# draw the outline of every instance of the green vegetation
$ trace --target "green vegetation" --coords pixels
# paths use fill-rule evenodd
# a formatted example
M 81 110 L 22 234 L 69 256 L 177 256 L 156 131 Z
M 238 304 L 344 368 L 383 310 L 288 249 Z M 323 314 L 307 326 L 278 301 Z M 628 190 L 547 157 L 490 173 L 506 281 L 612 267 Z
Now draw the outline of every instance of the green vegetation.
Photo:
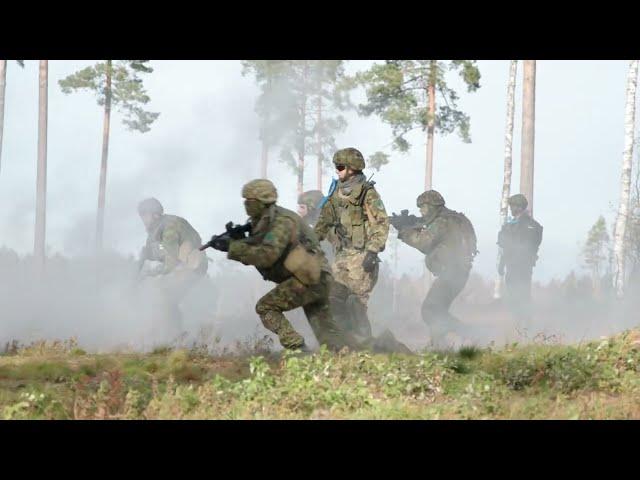
M 466 347 L 457 352 L 426 352 L 413 356 L 345 352 L 335 355 L 323 350 L 311 355 L 286 353 L 243 356 L 213 356 L 198 349 L 159 349 L 149 354 L 122 353 L 106 354 L 86 354 L 72 341 L 49 344 L 42 342 L 25 347 L 9 345 L 0 359 L 0 415 L 6 419 L 122 419 L 200 419 L 286 419 L 445 419 L 640 418 L 640 331 L 631 330 L 613 338 L 575 346 L 535 344 L 525 346 L 511 345 L 500 350 Z

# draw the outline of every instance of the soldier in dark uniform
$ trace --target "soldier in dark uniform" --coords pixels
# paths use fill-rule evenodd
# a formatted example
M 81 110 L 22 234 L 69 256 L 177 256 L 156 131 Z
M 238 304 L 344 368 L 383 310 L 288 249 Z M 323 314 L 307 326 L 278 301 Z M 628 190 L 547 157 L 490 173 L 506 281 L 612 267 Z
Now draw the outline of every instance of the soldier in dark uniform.
M 527 210 L 528 202 L 524 195 L 517 194 L 509 198 L 509 204 L 512 214 L 512 218 L 504 224 L 498 235 L 498 242 L 501 252 L 498 269 L 499 275 L 505 275 L 505 295 L 507 304 L 522 326 L 526 326 L 531 317 L 531 291 L 532 271 L 538 258 L 538 252 L 542 239 L 543 227 L 531 217 Z

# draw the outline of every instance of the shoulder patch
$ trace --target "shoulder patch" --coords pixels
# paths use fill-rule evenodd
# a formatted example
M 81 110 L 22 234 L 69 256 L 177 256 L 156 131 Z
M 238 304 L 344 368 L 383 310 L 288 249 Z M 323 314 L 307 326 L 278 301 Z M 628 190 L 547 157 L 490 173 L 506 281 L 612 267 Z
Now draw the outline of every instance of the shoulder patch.
M 273 243 L 275 239 L 275 238 L 272 232 L 270 231 L 266 233 L 266 234 L 264 237 L 264 242 L 267 243 Z

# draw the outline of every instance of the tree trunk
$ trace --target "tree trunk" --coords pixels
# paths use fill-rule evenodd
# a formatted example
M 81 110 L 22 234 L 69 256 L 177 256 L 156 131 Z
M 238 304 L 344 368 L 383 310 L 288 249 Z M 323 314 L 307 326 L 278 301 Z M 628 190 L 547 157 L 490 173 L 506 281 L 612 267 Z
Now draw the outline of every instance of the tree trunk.
M 268 154 L 268 146 L 266 141 L 263 137 L 262 143 L 261 166 L 261 178 L 266 179 L 267 177 Z
M 111 102 L 112 60 L 107 60 L 106 77 L 105 102 L 103 129 L 103 142 L 99 186 L 98 209 L 97 214 L 96 237 L 96 252 L 101 253 L 103 246 L 104 218 L 105 210 L 106 183 L 109 140 L 110 122 Z
M 499 220 L 500 228 L 504 225 L 506 221 L 508 213 L 508 199 L 510 195 L 512 172 L 512 148 L 514 123 L 515 97 L 515 93 L 517 70 L 517 60 L 512 60 L 510 65 L 507 96 L 507 109 L 505 133 L 504 165 L 503 186 L 500 205 Z M 496 278 L 494 292 L 494 298 L 497 299 L 501 298 L 503 285 L 503 276 L 498 274 Z M 500 261 L 500 252 L 497 260 Z
M 535 94 L 536 64 L 536 60 L 525 60 L 523 63 L 523 117 L 522 132 L 520 193 L 524 194 L 528 201 L 528 211 L 533 216 L 534 194 L 534 154 L 535 132 Z
M 436 70 L 436 61 L 432 60 L 430 65 L 429 80 L 427 87 L 427 91 L 429 107 L 428 111 L 427 140 L 425 178 L 425 191 L 430 190 L 432 186 L 433 156 L 434 133 L 435 119 L 435 92 Z
M 270 141 L 269 134 L 269 108 L 272 106 L 268 103 L 271 101 L 272 83 L 272 74 L 270 61 L 267 64 L 267 107 L 262 130 L 262 136 L 261 171 L 261 178 L 267 179 L 268 169 L 268 154 Z
M 638 72 L 638 59 L 630 62 L 627 80 L 625 115 L 625 130 L 624 147 L 620 188 L 620 200 L 615 229 L 614 244 L 615 270 L 614 281 L 614 287 L 619 298 L 623 297 L 625 282 L 625 237 L 629 212 L 632 159 L 634 142 L 635 112 L 636 93 Z
M 48 60 L 40 60 L 39 67 L 39 105 L 38 128 L 38 151 L 36 201 L 36 212 L 34 244 L 34 259 L 36 263 L 36 268 L 39 273 L 43 272 L 45 261 L 45 243 L 46 221 L 46 197 L 47 175 L 47 127 L 48 105 Z
M 320 131 L 322 119 L 322 98 L 319 93 L 318 100 L 317 124 L 316 130 L 317 152 L 317 189 L 322 192 L 323 186 L 323 181 L 322 177 L 323 175 L 322 168 L 323 158 L 321 140 L 321 136 Z
M 302 194 L 304 190 L 304 176 L 306 141 L 305 143 L 306 133 L 306 106 L 307 98 L 306 100 L 306 93 L 303 97 L 301 108 L 300 141 L 298 153 L 298 168 L 297 189 L 298 195 Z M 308 65 L 306 61 L 304 62 L 303 77 L 303 89 L 307 87 Z
M 1 172 L 2 149 L 3 138 L 4 116 L 5 93 L 6 83 L 6 72 L 7 60 L 0 60 L 0 170 Z

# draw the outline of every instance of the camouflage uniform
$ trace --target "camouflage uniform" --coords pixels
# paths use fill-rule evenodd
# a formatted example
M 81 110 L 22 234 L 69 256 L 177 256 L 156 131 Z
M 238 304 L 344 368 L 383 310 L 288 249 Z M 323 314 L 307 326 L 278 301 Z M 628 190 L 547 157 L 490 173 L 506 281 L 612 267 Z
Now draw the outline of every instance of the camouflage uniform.
M 426 266 L 436 278 L 422 305 L 422 319 L 432 328 L 432 336 L 437 344 L 448 330 L 457 330 L 460 326 L 459 320 L 449 313 L 450 306 L 467 282 L 476 250 L 476 240 L 472 225 L 464 215 L 446 208 L 444 200 L 438 192 L 431 190 L 419 195 L 416 206 L 424 208 L 428 205 L 428 212 L 416 226 L 401 228 L 397 238 L 424 253 Z
M 320 209 L 319 206 L 325 196 L 317 189 L 301 193 L 298 198 L 298 205 L 305 205 L 307 209 L 307 214 L 301 217 L 303 221 L 313 229 L 318 221 L 320 213 Z M 329 233 L 326 238 L 319 243 L 329 263 L 333 263 L 335 256 L 333 244 L 335 243 L 335 238 Z
M 177 216 L 164 214 L 154 199 L 148 199 L 140 203 L 139 211 L 143 211 L 151 205 L 160 215 L 157 220 L 148 231 L 148 237 L 140 258 L 141 263 L 147 260 L 161 263 L 154 269 L 147 272 L 146 284 L 152 284 L 159 289 L 160 294 L 154 306 L 154 324 L 156 328 L 161 327 L 167 328 L 174 334 L 178 334 L 181 326 L 181 316 L 179 305 L 186 295 L 196 282 L 206 274 L 207 268 L 207 260 L 205 255 L 197 249 L 201 243 L 201 237 L 193 227 L 183 218 Z
M 524 323 L 528 322 L 531 312 L 531 287 L 532 271 L 538 258 L 538 250 L 542 240 L 543 227 L 530 216 L 525 210 L 521 215 L 506 222 L 501 229 L 498 236 L 498 244 L 501 250 L 499 271 L 502 275 L 506 268 L 505 283 L 505 293 L 507 304 L 517 318 Z M 527 209 L 528 203 L 523 194 L 517 194 L 509 198 L 509 205 Z
M 292 327 L 283 312 L 302 307 L 319 343 L 325 344 L 332 349 L 338 349 L 344 346 L 342 332 L 332 319 L 328 298 L 332 282 L 330 270 L 313 231 L 296 213 L 274 204 L 277 198 L 275 188 L 268 180 L 256 180 L 243 187 L 243 197 L 257 199 L 264 204 L 264 209 L 259 218 L 252 218 L 252 229 L 249 237 L 241 240 L 232 240 L 229 245 L 228 258 L 249 265 L 255 266 L 265 279 L 279 284 L 259 300 L 256 306 L 256 310 L 264 326 L 278 336 L 282 346 L 289 349 L 305 348 L 304 338 Z M 318 282 L 305 282 L 285 267 L 288 256 L 299 243 L 310 256 L 311 260 L 317 262 L 321 273 Z
M 346 329 L 365 337 L 371 337 L 371 327 L 367 315 L 367 303 L 378 278 L 378 264 L 368 272 L 363 266 L 366 256 L 376 255 L 384 250 L 389 230 L 389 221 L 382 201 L 372 182 L 367 182 L 365 176 L 361 173 L 365 166 L 362 154 L 353 147 L 337 151 L 332 161 L 337 165 L 342 164 L 361 172 L 346 181 L 340 182 L 323 207 L 314 230 L 321 241 L 332 234 L 335 238 L 336 255 L 332 270 L 337 285 L 333 292 L 334 315 L 345 323 Z

